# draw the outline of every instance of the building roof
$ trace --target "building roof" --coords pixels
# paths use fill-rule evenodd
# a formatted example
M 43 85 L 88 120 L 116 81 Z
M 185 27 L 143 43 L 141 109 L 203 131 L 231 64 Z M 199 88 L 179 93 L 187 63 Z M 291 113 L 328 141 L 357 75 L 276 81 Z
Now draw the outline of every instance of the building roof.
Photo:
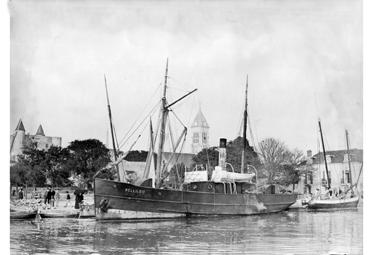
M 191 127 L 200 127 L 209 128 L 209 126 L 201 110 L 200 108 L 193 122 Z
M 41 124 L 40 124 L 37 130 L 36 135 L 38 135 L 45 136 L 44 131 Z
M 24 131 L 25 133 L 25 129 L 21 119 L 20 119 L 17 126 L 15 130 L 18 131 Z
M 341 163 L 345 162 L 345 155 L 347 154 L 347 150 L 335 150 L 331 151 L 326 151 L 326 156 L 331 158 L 331 163 Z M 352 162 L 363 162 L 363 150 L 361 149 L 351 149 L 350 152 L 350 158 Z M 319 152 L 312 157 L 313 159 L 313 164 L 317 164 L 324 163 L 324 157 L 323 152 Z

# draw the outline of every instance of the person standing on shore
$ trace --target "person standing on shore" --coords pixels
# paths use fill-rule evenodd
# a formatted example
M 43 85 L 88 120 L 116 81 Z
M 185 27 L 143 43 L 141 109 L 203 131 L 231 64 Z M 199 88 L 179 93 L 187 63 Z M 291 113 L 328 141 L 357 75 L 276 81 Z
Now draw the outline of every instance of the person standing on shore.
M 47 194 L 46 197 L 46 203 L 44 204 L 50 204 L 51 196 L 51 191 L 50 187 L 49 187 L 46 194 Z
M 21 188 L 19 192 L 19 199 L 22 200 L 24 196 L 23 192 L 23 188 Z
M 80 198 L 79 193 L 81 192 L 77 190 L 74 192 L 75 198 L 75 209 L 79 209 Z

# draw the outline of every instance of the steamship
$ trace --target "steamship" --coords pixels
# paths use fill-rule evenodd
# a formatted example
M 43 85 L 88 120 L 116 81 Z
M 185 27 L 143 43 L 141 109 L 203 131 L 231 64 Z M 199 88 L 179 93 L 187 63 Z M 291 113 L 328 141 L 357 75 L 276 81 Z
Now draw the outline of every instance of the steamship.
M 196 89 L 188 93 L 172 103 L 168 103 L 166 96 L 168 69 L 168 62 L 167 60 L 165 74 L 163 94 L 161 101 L 161 111 L 157 133 L 159 137 L 156 164 L 153 157 L 156 140 L 156 136 L 152 129 L 152 124 L 150 119 L 150 146 L 146 162 L 143 182 L 133 184 L 128 182 L 121 168 L 123 159 L 127 153 L 119 157 L 115 155 L 116 159 L 113 165 L 117 168 L 118 176 L 118 181 L 94 178 L 94 193 L 96 220 L 127 220 L 152 219 L 199 216 L 244 215 L 249 215 L 279 212 L 285 210 L 296 201 L 296 194 L 281 194 L 258 192 L 256 188 L 256 170 L 247 164 L 245 156 L 245 141 L 242 159 L 241 173 L 228 170 L 233 168 L 226 160 L 226 151 L 227 143 L 226 139 L 220 139 L 219 150 L 219 162 L 212 174 L 210 180 L 208 179 L 207 170 L 186 172 L 184 183 L 179 189 L 169 189 L 163 187 L 163 181 L 166 176 L 168 164 L 162 165 L 162 156 L 167 122 L 169 113 L 173 111 L 172 106 L 195 91 Z M 184 142 L 187 130 L 185 126 L 183 132 L 173 147 L 173 153 L 180 147 L 181 141 Z M 244 115 L 244 141 L 246 140 L 247 104 L 247 85 L 246 88 L 246 101 Z M 109 101 L 107 96 L 109 115 L 111 117 Z M 113 137 L 113 127 L 111 131 Z

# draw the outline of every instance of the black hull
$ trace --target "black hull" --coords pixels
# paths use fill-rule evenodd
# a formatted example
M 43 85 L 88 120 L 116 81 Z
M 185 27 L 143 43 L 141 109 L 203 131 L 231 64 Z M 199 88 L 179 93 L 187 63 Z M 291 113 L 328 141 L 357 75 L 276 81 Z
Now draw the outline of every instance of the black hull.
M 10 214 L 10 219 L 33 219 L 35 218 L 37 213 L 36 211 L 32 212 L 15 211 L 11 211 Z
M 100 179 L 95 179 L 95 199 L 96 215 L 97 219 L 121 219 L 158 218 L 211 215 L 248 215 L 269 213 L 283 211 L 296 201 L 297 194 L 256 194 L 252 193 L 240 194 L 229 194 L 210 192 L 188 191 L 177 190 L 159 189 L 138 186 L 120 182 Z

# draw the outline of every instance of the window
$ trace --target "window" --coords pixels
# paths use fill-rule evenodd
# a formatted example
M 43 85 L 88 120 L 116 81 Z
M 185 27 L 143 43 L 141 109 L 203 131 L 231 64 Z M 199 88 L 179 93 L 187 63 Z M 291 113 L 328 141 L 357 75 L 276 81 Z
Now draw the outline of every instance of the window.
M 345 175 L 346 174 L 347 183 L 351 183 L 351 176 L 349 171 L 346 171 Z
M 199 133 L 194 133 L 193 136 L 193 143 L 199 143 Z
M 204 133 L 202 135 L 203 137 L 202 139 L 204 144 L 205 143 L 207 142 L 207 135 L 208 134 Z

